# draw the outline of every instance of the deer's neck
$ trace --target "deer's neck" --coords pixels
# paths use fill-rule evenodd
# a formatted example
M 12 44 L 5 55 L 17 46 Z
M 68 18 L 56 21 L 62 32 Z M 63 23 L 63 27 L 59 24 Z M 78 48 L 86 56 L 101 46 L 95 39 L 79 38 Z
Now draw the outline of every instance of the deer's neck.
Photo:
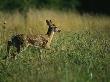
M 48 42 L 51 42 L 53 38 L 54 34 L 54 32 L 52 32 L 48 37 Z
M 52 31 L 50 35 L 48 35 L 48 39 L 47 46 L 50 46 L 51 43 L 54 35 L 54 31 L 53 33 Z

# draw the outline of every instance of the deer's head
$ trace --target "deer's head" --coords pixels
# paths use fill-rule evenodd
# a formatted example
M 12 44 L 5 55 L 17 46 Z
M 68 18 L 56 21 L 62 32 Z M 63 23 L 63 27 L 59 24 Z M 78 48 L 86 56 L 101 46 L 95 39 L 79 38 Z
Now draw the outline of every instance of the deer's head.
M 48 29 L 47 34 L 50 35 L 52 34 L 50 33 L 56 32 L 60 32 L 62 30 L 58 29 L 58 27 L 54 24 L 53 24 L 51 20 L 46 20 L 47 26 L 48 24 Z

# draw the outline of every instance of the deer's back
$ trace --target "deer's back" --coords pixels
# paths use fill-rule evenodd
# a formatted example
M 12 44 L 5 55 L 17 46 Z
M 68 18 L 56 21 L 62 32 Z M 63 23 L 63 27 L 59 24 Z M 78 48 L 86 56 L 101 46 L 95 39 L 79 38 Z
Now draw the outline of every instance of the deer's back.
M 27 43 L 28 43 L 35 46 L 45 47 L 45 45 L 46 45 L 48 41 L 48 37 L 45 35 L 27 35 L 26 38 Z

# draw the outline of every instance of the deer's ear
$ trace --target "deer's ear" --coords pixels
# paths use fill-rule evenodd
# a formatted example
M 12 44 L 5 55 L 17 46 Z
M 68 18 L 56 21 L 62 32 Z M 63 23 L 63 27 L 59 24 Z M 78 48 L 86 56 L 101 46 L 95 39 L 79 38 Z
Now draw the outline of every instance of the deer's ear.
M 52 23 L 51 19 L 50 22 L 51 23 Z
M 46 20 L 47 25 L 50 25 L 48 20 Z
M 47 23 L 50 21 L 46 20 L 46 24 Z

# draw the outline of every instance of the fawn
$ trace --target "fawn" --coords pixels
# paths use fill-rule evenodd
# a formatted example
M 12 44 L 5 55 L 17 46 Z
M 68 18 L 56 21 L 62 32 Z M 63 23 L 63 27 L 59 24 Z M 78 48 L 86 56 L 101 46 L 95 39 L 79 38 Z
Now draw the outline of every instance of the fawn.
M 46 22 L 48 26 L 48 30 L 46 34 L 44 35 L 32 35 L 18 34 L 11 37 L 11 40 L 8 41 L 7 46 L 7 51 L 9 55 L 10 51 L 10 47 L 12 46 L 16 48 L 17 53 L 20 53 L 21 49 L 21 47 L 26 47 L 26 48 L 30 45 L 37 47 L 46 48 L 50 48 L 50 45 L 53 38 L 54 33 L 56 32 L 60 32 L 61 30 L 58 29 L 55 24 L 53 24 L 51 20 L 46 20 Z

